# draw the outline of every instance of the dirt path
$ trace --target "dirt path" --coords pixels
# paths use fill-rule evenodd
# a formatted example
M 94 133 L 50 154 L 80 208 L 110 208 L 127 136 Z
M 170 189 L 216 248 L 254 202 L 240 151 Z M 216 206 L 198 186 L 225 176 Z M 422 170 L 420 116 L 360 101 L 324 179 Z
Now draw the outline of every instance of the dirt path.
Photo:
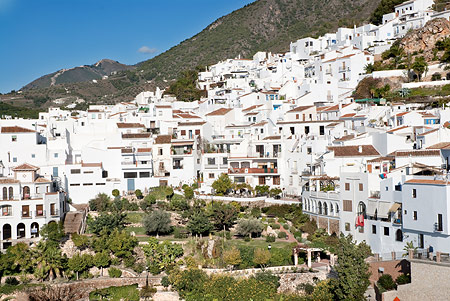
M 298 243 L 298 242 L 295 238 L 293 234 L 292 234 L 282 226 L 283 225 L 278 222 L 278 221 L 274 222 L 279 225 L 280 225 L 280 229 L 279 230 L 287 234 L 288 239 L 286 240 L 289 242 L 293 242 Z

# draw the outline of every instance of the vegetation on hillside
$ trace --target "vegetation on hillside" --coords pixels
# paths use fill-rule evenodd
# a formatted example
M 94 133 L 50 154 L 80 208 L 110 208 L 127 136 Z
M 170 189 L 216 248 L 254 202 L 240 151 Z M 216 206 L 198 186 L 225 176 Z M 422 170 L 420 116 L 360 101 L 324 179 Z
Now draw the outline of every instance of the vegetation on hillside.
M 388 14 L 389 13 L 394 12 L 394 7 L 404 2 L 404 0 L 381 0 L 380 4 L 378 6 L 372 14 L 370 18 L 370 22 L 376 25 L 378 25 L 382 23 L 382 19 L 384 14 Z
M 35 95 L 44 95 L 53 99 L 70 95 L 79 97 L 88 101 L 101 102 L 108 100 L 122 100 L 134 97 L 142 91 L 155 88 L 156 84 L 165 88 L 184 70 L 191 70 L 200 65 L 210 65 L 225 59 L 238 57 L 249 58 L 259 51 L 281 52 L 288 50 L 289 43 L 306 36 L 318 36 L 345 26 L 352 27 L 368 20 L 369 16 L 381 0 L 332 0 L 328 1 L 312 0 L 259 0 L 218 19 L 198 34 L 184 41 L 152 59 L 137 64 L 136 70 L 120 72 L 106 80 L 100 80 L 97 84 L 90 82 L 77 83 L 58 85 L 48 88 L 28 91 L 26 96 Z M 193 98 L 192 89 L 178 89 L 176 84 L 171 91 L 181 93 L 181 97 L 189 100 Z
M 31 109 L 30 108 L 14 106 L 3 102 L 0 102 L 0 118 L 3 116 L 9 116 L 28 119 L 37 119 L 39 114 L 39 110 Z

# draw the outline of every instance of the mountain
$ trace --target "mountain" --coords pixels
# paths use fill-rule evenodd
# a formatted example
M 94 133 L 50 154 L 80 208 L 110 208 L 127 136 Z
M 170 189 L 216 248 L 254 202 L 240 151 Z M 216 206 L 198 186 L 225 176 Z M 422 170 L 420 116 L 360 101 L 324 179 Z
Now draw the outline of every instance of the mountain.
M 86 65 L 69 69 L 63 69 L 58 71 L 41 77 L 28 84 L 21 89 L 24 90 L 39 88 L 45 88 L 61 84 L 75 83 L 88 81 L 102 79 L 103 76 L 110 76 L 111 74 L 116 72 L 134 69 L 134 67 L 122 64 L 116 61 L 107 59 L 103 59 L 92 65 Z
M 23 95 L 28 98 L 47 98 L 52 99 L 64 96 L 69 93 L 93 102 L 104 101 L 115 101 L 132 98 L 141 91 L 159 86 L 167 86 L 181 71 L 194 68 L 200 65 L 209 65 L 225 59 L 239 56 L 248 58 L 258 51 L 284 52 L 289 50 L 289 43 L 303 37 L 321 35 L 325 33 L 334 31 L 341 26 L 352 27 L 367 21 L 382 0 L 258 0 L 216 20 L 199 33 L 175 46 L 163 53 L 149 60 L 137 64 L 135 70 L 123 72 L 94 84 L 87 82 L 64 84 L 62 79 L 56 78 L 56 85 L 42 89 L 30 89 Z M 48 87 L 48 77 L 55 78 L 56 74 L 42 77 L 43 85 Z M 81 78 L 74 70 L 72 79 Z M 26 86 L 40 87 L 35 82 Z

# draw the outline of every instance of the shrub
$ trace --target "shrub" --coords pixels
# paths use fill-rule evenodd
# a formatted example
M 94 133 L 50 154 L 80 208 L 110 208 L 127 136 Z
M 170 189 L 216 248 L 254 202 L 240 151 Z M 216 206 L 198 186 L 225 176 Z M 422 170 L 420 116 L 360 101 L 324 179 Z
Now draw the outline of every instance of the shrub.
M 246 236 L 250 237 L 253 235 L 260 235 L 264 228 L 262 224 L 259 220 L 253 219 L 243 219 L 238 222 L 237 229 L 236 228 L 237 232 L 240 236 Z
M 145 270 L 145 268 L 144 264 L 140 263 L 136 263 L 133 267 L 132 269 L 137 273 L 140 274 Z
M 270 251 L 271 253 L 271 257 L 269 261 L 269 266 L 277 266 L 292 265 L 292 252 L 290 248 L 289 249 L 276 248 L 272 247 Z
M 135 194 L 138 199 L 141 199 L 143 195 L 141 190 L 140 189 L 136 189 L 138 190 L 135 190 Z
M 271 243 L 275 242 L 276 238 L 273 234 L 270 234 L 266 236 L 266 242 Z
M 282 227 L 278 224 L 273 223 L 269 225 L 271 226 L 271 228 L 275 230 L 279 229 Z
M 13 286 L 19 285 L 21 283 L 14 277 L 8 277 L 7 279 L 6 277 L 5 284 L 7 284 Z
M 170 285 L 170 282 L 168 277 L 167 276 L 163 276 L 165 277 L 162 277 L 161 281 L 161 285 L 166 288 Z
M 283 239 L 285 239 L 287 236 L 288 235 L 284 232 L 279 232 L 278 234 L 278 238 Z
M 289 225 L 286 223 L 285 223 L 281 226 L 283 226 L 283 228 L 289 231 Z
M 108 269 L 108 275 L 112 278 L 120 278 L 122 274 L 122 271 L 120 269 L 113 267 L 112 267 Z
M 441 79 L 441 74 L 438 72 L 436 72 L 432 74 L 431 80 L 434 81 L 440 81 Z
M 387 274 L 385 274 L 381 276 L 377 282 L 378 285 L 387 290 L 392 290 L 396 288 L 396 284 L 393 279 L 391 275 Z
M 398 276 L 396 280 L 397 285 L 401 285 L 410 283 L 411 282 L 410 277 L 409 275 L 403 274 L 399 276 Z
M 157 289 L 151 285 L 147 286 L 143 286 L 139 294 L 141 298 L 145 299 L 145 300 L 152 297 L 157 291 Z
M 302 291 L 303 291 L 307 294 L 305 295 L 311 295 L 314 291 L 315 286 L 309 283 L 302 283 L 297 286 L 297 290 Z
M 254 207 L 256 208 L 252 208 L 251 212 L 251 216 L 255 218 L 257 218 L 261 216 L 261 212 L 260 208 Z
M 184 227 L 175 227 L 174 230 L 174 238 L 180 239 L 189 237 L 188 236 L 188 230 Z

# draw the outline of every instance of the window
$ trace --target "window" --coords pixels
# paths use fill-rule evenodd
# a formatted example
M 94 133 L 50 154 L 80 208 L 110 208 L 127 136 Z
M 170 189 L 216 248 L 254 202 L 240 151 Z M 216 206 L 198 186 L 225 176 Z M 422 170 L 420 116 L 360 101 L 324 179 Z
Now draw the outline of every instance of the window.
M 70 184 L 70 186 L 80 186 L 80 184 Z
M 294 127 L 290 127 L 290 131 L 293 136 L 295 133 L 295 128 Z
M 215 165 L 215 158 L 209 158 L 207 159 L 208 165 Z
M 364 190 L 363 187 L 363 183 L 359 183 L 359 191 L 363 191 Z
M 412 198 L 417 198 L 417 194 L 416 189 L 412 189 Z
M 348 191 L 350 190 L 350 183 L 345 183 L 345 190 Z
M 399 185 L 395 185 L 394 189 L 396 190 L 394 191 L 402 191 L 402 187 L 401 184 L 397 184 Z
M 96 186 L 102 186 L 106 185 L 106 183 L 96 183 Z
M 214 179 L 215 178 L 215 174 L 213 173 L 209 173 L 208 175 L 209 179 Z
M 42 206 L 42 204 L 40 205 L 36 205 L 36 216 L 44 216 L 43 204 Z
M 59 154 L 58 153 L 54 153 L 54 158 L 58 158 L 59 156 Z
M 424 236 L 423 234 L 419 234 L 418 237 L 418 247 L 422 249 L 424 248 Z
M 265 185 L 266 183 L 266 177 L 264 176 L 259 176 L 259 177 L 258 181 L 259 179 L 259 185 Z
M 403 240 L 403 235 L 402 230 L 398 229 L 396 232 L 396 241 L 402 242 Z
M 186 134 L 186 130 L 181 130 L 181 136 L 185 136 Z
M 200 130 L 198 129 L 195 130 L 195 135 L 200 135 Z
M 137 172 L 124 172 L 124 178 L 137 178 Z
M 296 114 L 296 118 L 298 121 L 299 117 L 299 114 Z
M 57 204 L 54 203 L 50 204 L 50 214 L 53 216 L 57 215 L 56 214 L 56 205 Z
M 17 162 L 17 157 L 13 157 L 13 162 Z
M 1 207 L 2 209 L 2 213 L 1 211 L 2 216 L 11 216 L 12 214 L 12 206 L 10 205 L 5 205 Z
M 139 175 L 140 178 L 150 178 L 150 172 L 140 172 Z
M 280 185 L 280 176 L 274 176 L 273 179 L 273 185 Z
M 312 152 L 312 148 L 311 147 L 307 147 L 307 154 L 311 154 Z
M 325 126 L 320 126 L 319 129 L 319 135 L 325 135 Z
M 413 220 L 417 220 L 417 211 L 413 211 Z
M 228 164 L 228 158 L 227 157 L 223 157 L 223 163 L 224 165 Z
M 95 173 L 91 170 L 92 171 L 87 170 L 87 171 L 82 172 L 85 174 L 91 174 Z
M 348 223 L 345 223 L 345 231 L 350 231 L 350 223 L 346 222 Z
M 17 142 L 17 136 L 16 135 L 12 135 L 11 137 L 11 141 L 13 142 Z
M 442 214 L 438 214 L 437 229 L 435 230 L 439 231 L 443 231 L 443 218 Z
M 22 208 L 22 217 L 30 217 L 29 205 L 23 205 Z
M 163 149 L 162 148 L 158 148 L 158 155 L 162 156 L 163 154 Z
M 305 126 L 304 129 L 306 135 L 308 135 L 310 131 L 310 127 L 309 126 Z
M 93 183 L 84 183 L 83 186 L 93 186 Z
M 35 158 L 35 154 L 31 154 L 31 157 L 34 158 Z
M 347 212 L 352 212 L 352 200 L 343 200 L 343 210 Z
M 389 227 L 384 227 L 384 234 L 385 236 L 389 236 Z
M 377 233 L 376 229 L 376 225 L 372 225 L 372 234 L 376 234 Z

